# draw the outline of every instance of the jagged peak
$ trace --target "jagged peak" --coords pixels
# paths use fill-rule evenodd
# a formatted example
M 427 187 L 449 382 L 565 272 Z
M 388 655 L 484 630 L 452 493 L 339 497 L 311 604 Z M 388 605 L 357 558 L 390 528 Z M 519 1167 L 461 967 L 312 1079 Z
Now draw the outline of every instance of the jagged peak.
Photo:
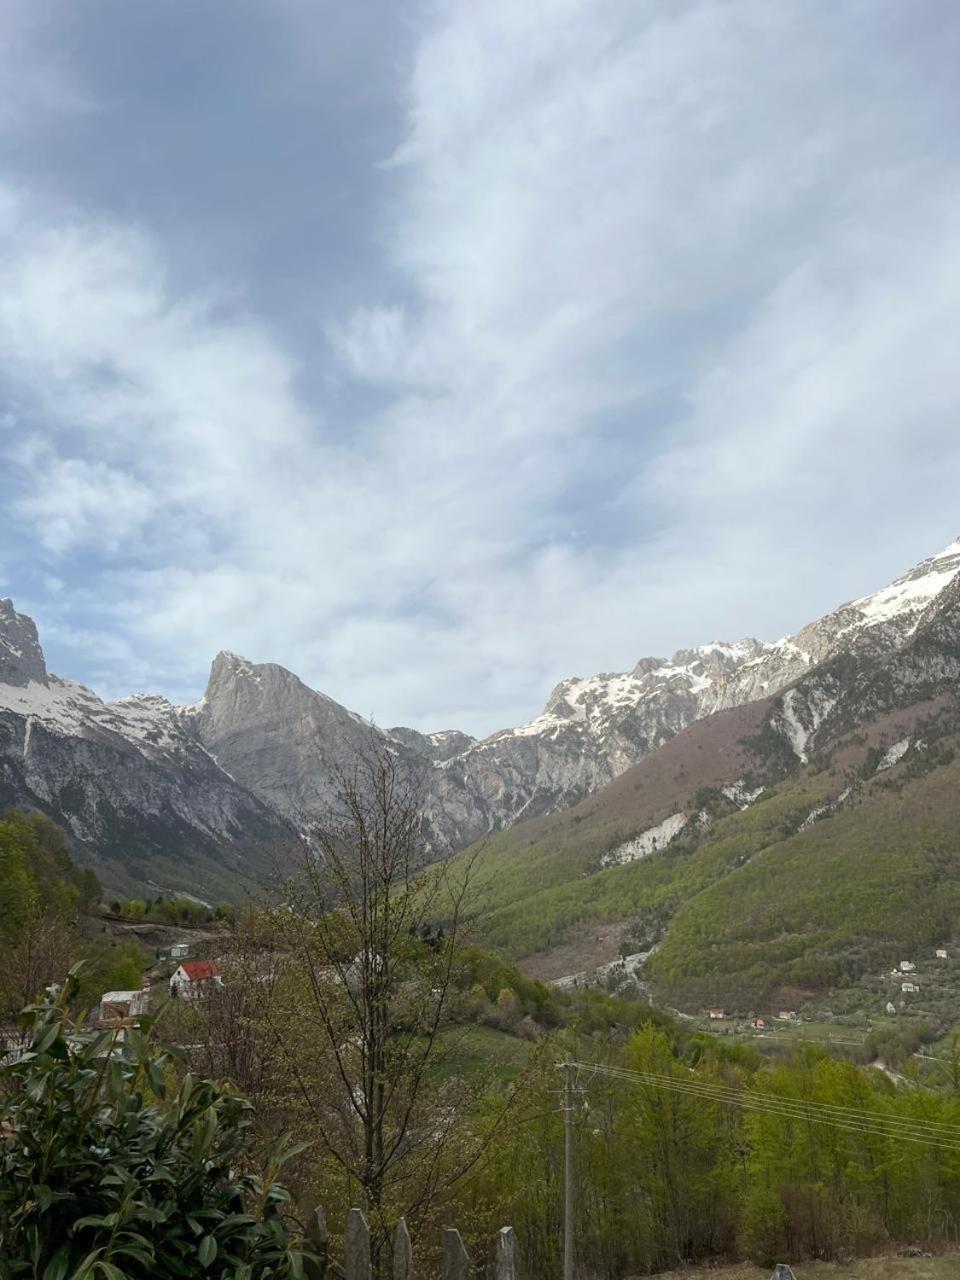
M 955 557 L 960 558 L 960 537 L 957 537 L 941 551 L 931 558 L 932 562 Z
M 32 682 L 47 686 L 49 682 L 47 669 L 36 626 L 32 618 L 25 614 L 18 613 L 10 597 L 0 598 L 0 684 L 23 687 Z

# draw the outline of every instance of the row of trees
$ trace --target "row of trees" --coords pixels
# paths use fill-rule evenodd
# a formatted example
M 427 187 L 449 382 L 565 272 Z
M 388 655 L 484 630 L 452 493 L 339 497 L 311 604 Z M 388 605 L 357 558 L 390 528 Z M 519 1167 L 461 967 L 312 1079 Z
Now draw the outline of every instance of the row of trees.
M 183 924 L 194 926 L 223 921 L 232 923 L 237 919 L 238 911 L 234 904 L 222 902 L 213 907 L 195 899 L 181 896 L 172 896 L 153 899 L 115 899 L 103 905 L 113 914 L 134 921 L 153 921 L 169 925 Z

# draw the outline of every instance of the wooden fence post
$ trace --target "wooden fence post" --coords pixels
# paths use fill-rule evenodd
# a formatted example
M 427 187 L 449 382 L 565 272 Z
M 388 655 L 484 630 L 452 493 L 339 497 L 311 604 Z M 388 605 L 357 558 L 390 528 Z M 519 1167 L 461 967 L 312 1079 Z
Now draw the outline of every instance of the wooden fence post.
M 515 1237 L 512 1227 L 507 1226 L 501 1228 L 497 1235 L 495 1254 L 495 1280 L 515 1280 Z
M 463 1244 L 459 1231 L 454 1228 L 445 1228 L 443 1234 L 443 1247 L 441 1267 L 441 1280 L 470 1280 L 471 1268 L 470 1259 Z
M 353 1207 L 349 1212 L 347 1220 L 344 1243 L 344 1280 L 371 1280 L 371 1253 L 369 1228 L 361 1210 Z
M 306 1232 L 306 1241 L 316 1256 L 316 1260 L 309 1258 L 305 1259 L 304 1266 L 305 1280 L 325 1280 L 329 1255 L 329 1236 L 322 1207 L 318 1206 L 315 1210 Z
M 394 1241 L 393 1264 L 393 1280 L 413 1280 L 413 1265 L 412 1246 L 405 1219 L 401 1217 L 396 1228 Z

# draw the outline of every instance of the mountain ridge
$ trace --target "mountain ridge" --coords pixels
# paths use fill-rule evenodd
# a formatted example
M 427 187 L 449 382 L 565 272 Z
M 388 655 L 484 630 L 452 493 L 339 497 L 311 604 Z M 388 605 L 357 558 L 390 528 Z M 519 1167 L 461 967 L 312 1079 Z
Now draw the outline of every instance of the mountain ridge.
M 135 833 L 139 804 L 156 832 L 147 845 L 165 857 L 159 794 L 175 818 L 170 840 L 205 847 L 204 858 L 226 859 L 238 824 L 245 821 L 278 848 L 326 809 L 334 793 L 339 772 L 364 752 L 386 747 L 425 780 L 425 834 L 435 856 L 445 856 L 487 834 L 576 805 L 704 717 L 780 693 L 819 666 L 844 657 L 866 660 L 901 651 L 945 593 L 960 582 L 960 538 L 876 592 L 847 602 L 793 634 L 771 643 L 750 638 L 677 650 L 671 658 L 641 657 L 630 671 L 564 679 L 553 688 L 539 717 L 477 740 L 453 728 L 428 734 L 400 726 L 382 730 L 275 663 L 253 663 L 224 649 L 214 660 L 205 693 L 195 703 L 177 707 L 160 695 L 138 694 L 107 703 L 86 687 L 48 672 L 34 621 L 0 600 L 0 800 L 49 806 L 88 850 L 105 838 L 98 810 L 108 813 L 107 825 Z M 818 707 L 791 694 L 779 710 L 799 756 L 830 709 L 828 684 L 820 683 Z M 122 797 L 113 796 L 90 756 L 97 744 L 150 774 L 144 797 L 129 779 Z M 66 742 L 84 758 L 82 797 L 70 799 Z M 178 773 L 192 770 L 207 777 L 207 801 L 177 783 Z M 45 772 L 39 743 L 58 763 L 51 778 Z M 119 855 L 118 837 L 109 837 L 109 848 Z

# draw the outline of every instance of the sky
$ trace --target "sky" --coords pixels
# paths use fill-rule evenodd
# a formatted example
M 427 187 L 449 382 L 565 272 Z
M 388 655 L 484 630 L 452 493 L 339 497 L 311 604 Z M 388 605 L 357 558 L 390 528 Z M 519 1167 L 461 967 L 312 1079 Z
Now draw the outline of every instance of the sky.
M 561 677 L 628 669 L 642 656 L 749 634 L 771 640 L 884 583 L 960 535 L 960 84 L 960 5 L 944 0 L 372 0 L 360 6 L 316 0 L 0 0 L 0 592 L 37 620 L 50 666 L 111 698 L 142 690 L 195 700 L 218 649 L 277 663 L 379 724 L 487 732 L 532 718 Z

